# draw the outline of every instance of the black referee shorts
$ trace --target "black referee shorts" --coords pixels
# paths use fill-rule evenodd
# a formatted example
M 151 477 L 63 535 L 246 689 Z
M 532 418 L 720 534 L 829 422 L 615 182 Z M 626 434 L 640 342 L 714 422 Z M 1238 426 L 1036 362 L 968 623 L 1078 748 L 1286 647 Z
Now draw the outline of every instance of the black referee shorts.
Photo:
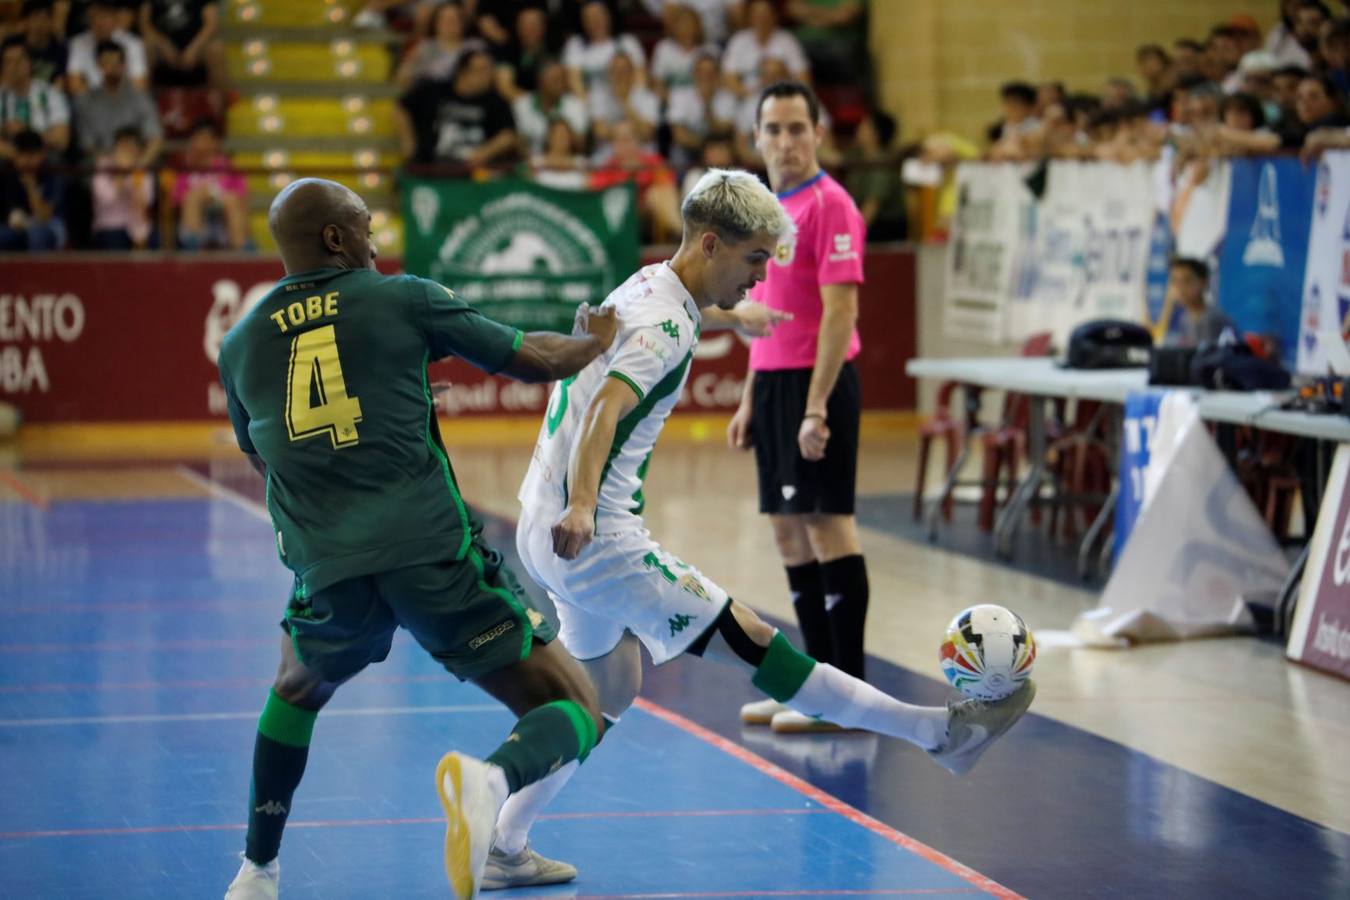
M 802 514 L 813 513 L 853 515 L 855 510 L 856 476 L 861 400 L 859 380 L 854 365 L 845 362 L 827 405 L 827 424 L 830 434 L 823 461 L 807 461 L 801 455 L 797 438 L 805 410 L 812 369 L 801 369 L 755 372 L 754 378 L 751 432 L 757 465 L 761 514 Z

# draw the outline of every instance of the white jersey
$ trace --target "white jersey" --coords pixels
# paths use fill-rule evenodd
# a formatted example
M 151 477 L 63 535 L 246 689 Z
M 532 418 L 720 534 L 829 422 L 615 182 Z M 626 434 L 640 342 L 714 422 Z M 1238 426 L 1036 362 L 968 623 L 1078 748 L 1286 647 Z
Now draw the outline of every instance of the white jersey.
M 609 295 L 603 305 L 615 309 L 622 325 L 611 347 L 578 374 L 555 384 L 524 483 L 517 496 L 533 520 L 552 523 L 567 505 L 567 474 L 573 449 L 579 437 L 584 412 L 607 379 L 616 378 L 628 384 L 640 398 L 636 407 L 619 421 L 610 453 L 602 474 L 596 514 L 596 534 L 614 534 L 642 528 L 643 484 L 648 460 L 668 416 L 679 401 L 688 374 L 701 323 L 701 315 L 693 299 L 667 261 L 643 267 Z

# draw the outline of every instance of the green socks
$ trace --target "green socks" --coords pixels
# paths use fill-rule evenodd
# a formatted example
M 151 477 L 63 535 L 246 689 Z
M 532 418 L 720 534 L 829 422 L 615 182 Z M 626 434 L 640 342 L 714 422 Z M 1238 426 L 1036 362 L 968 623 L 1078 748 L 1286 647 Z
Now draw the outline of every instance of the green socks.
M 589 713 L 573 701 L 563 700 L 536 707 L 520 719 L 507 740 L 485 761 L 498 766 L 505 772 L 508 785 L 513 794 L 524 786 L 543 778 L 572 760 L 584 761 L 598 739 L 597 727 Z
M 254 753 L 245 857 L 258 865 L 264 865 L 276 858 L 294 793 L 302 778 L 317 711 L 305 710 L 289 704 L 270 691 L 259 721 Z

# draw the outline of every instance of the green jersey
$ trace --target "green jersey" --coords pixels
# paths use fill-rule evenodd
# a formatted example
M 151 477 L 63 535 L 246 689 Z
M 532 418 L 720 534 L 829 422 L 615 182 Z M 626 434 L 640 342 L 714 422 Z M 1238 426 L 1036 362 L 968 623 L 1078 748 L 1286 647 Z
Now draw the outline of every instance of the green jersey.
M 522 333 L 487 318 L 434 282 L 412 276 L 333 268 L 288 275 L 229 331 L 222 344 L 218 363 L 239 448 L 258 455 L 267 465 L 267 506 L 275 527 L 279 554 L 309 595 L 341 580 L 423 563 L 464 558 L 471 540 L 469 520 L 440 437 L 427 378 L 427 362 L 455 355 L 491 373 L 507 365 L 520 345 Z

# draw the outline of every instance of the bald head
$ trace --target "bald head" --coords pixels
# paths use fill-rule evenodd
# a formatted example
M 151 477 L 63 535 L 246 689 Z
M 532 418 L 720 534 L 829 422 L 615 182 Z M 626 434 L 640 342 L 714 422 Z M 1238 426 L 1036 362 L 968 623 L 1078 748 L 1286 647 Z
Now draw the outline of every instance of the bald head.
M 328 267 L 353 268 L 374 268 L 374 253 L 369 234 L 370 215 L 364 201 L 350 189 L 333 181 L 306 177 L 291 183 L 276 196 L 269 210 L 269 228 L 276 242 L 288 273 Z

